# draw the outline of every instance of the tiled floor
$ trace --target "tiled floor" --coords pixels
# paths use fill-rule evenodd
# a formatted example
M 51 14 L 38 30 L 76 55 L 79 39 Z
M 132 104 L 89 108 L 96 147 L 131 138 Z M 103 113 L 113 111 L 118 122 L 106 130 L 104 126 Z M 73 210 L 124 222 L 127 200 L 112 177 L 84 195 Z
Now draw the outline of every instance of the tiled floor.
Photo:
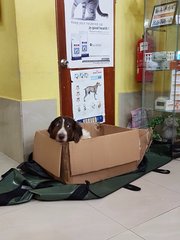
M 141 191 L 137 192 L 133 192 L 122 188 L 109 196 L 99 200 L 79 201 L 40 202 L 34 200 L 28 203 L 14 206 L 0 207 L 0 239 L 5 240 L 18 240 L 22 239 L 31 240 L 56 240 L 60 239 L 65 240 L 143 240 L 180 240 L 180 160 L 174 160 L 162 168 L 171 170 L 171 174 L 165 175 L 152 172 L 134 182 L 135 185 L 141 187 Z M 18 164 L 1 153 L 0 153 L 0 175 Z

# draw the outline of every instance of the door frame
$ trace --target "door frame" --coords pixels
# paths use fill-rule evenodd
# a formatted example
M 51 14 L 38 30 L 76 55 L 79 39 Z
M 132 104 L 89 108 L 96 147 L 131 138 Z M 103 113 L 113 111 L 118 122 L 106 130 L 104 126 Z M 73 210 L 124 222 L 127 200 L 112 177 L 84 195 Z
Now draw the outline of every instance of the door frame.
M 72 98 L 68 97 L 67 98 L 67 93 L 71 93 L 71 88 L 70 73 L 70 69 L 68 68 L 64 68 L 61 66 L 60 59 L 66 59 L 66 38 L 65 25 L 65 21 L 62 21 L 62 19 L 65 19 L 64 4 L 64 0 L 55 0 L 56 8 L 56 16 L 57 36 L 58 56 L 59 78 L 59 82 L 60 104 L 60 113 L 63 115 L 73 116 L 72 107 Z M 113 0 L 114 22 L 114 50 L 113 48 L 114 56 L 114 66 L 112 67 L 104 67 L 104 84 L 105 106 L 105 123 L 114 125 L 115 123 L 115 0 Z M 83 68 L 75 69 L 73 67 L 73 70 L 79 70 Z M 68 108 L 65 106 L 69 106 Z M 66 104 L 63 103 L 66 102 Z

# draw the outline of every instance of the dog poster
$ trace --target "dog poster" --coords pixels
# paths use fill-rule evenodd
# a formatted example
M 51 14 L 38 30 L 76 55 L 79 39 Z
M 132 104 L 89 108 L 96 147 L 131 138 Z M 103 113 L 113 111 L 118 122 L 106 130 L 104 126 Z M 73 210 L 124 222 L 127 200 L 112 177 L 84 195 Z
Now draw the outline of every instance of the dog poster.
M 73 118 L 77 121 L 81 121 L 90 119 L 94 119 L 94 122 L 104 122 L 105 120 L 105 114 L 104 91 L 104 69 L 102 68 L 94 68 L 96 69 L 76 70 L 72 70 L 70 71 L 71 77 L 71 84 L 72 82 L 71 88 L 72 92 L 73 114 Z
M 87 0 L 64 0 L 65 12 L 66 41 L 66 47 L 68 64 L 67 68 L 82 68 L 105 67 L 112 67 L 114 63 L 113 64 L 114 32 L 114 17 L 113 8 L 114 0 L 95 0 L 91 1 Z

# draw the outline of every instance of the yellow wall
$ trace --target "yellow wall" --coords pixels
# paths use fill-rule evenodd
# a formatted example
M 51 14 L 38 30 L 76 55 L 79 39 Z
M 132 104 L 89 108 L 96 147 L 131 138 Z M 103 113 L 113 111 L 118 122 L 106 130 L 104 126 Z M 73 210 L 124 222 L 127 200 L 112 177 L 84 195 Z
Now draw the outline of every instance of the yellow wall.
M 15 14 L 14 1 L 10 0 L 1 0 L 0 5 L 1 3 L 1 9 L 0 32 L 0 97 L 19 100 L 21 99 L 20 76 L 19 76 L 18 53 L 17 42 L 16 25 Z
M 5 49 L 1 57 L 7 61 L 1 61 L 1 65 L 0 76 L 0 83 L 2 87 L 0 89 L 0 95 L 9 98 L 13 98 L 24 101 L 28 100 L 49 99 L 56 99 L 59 105 L 59 91 L 57 47 L 56 36 L 55 0 L 45 0 L 41 1 L 33 0 L 2 0 L 3 15 L 3 22 L 0 26 L 0 39 L 0 48 Z M 137 40 L 141 35 L 143 31 L 143 0 L 116 0 L 116 22 L 115 29 L 116 33 L 115 44 L 115 84 L 116 100 L 115 98 L 116 110 L 116 124 L 118 120 L 118 92 L 132 92 L 140 90 L 141 84 L 135 82 L 136 66 L 136 61 L 135 48 Z M 18 45 L 16 39 L 16 24 L 17 25 Z M 19 67 L 18 65 L 17 48 L 19 56 Z M 14 12 L 14 3 L 15 4 L 16 19 Z
M 118 116 L 119 118 L 118 107 L 119 102 L 118 99 L 118 93 L 120 92 L 124 93 L 125 92 L 135 92 L 141 90 L 141 83 L 137 83 L 135 80 L 136 72 L 136 45 L 137 41 L 143 33 L 143 15 L 144 9 L 143 0 L 116 0 L 116 24 L 115 28 L 116 36 L 115 43 L 116 41 L 115 48 L 115 74 L 116 88 L 115 86 L 116 96 L 115 102 L 116 108 L 116 123 L 118 123 Z
M 1 0 L 2 20 L 0 24 L 0 97 L 9 98 L 22 101 L 28 100 L 47 99 L 56 99 L 59 106 L 59 91 L 58 68 L 56 33 L 55 4 L 55 0 L 45 0 L 41 1 L 33 0 Z
M 18 42 L 19 56 L 21 80 L 22 96 L 22 100 L 50 99 L 54 98 L 58 100 L 57 103 L 59 103 L 59 91 L 58 68 L 57 48 L 56 33 L 55 5 L 55 0 L 45 0 L 41 1 L 33 0 L 15 0 L 17 26 Z

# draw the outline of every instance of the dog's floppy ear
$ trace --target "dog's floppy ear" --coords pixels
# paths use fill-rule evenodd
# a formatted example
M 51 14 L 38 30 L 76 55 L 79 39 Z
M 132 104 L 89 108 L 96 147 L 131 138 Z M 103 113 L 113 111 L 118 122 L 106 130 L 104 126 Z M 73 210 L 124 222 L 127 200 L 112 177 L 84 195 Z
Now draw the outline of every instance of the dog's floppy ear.
M 48 131 L 49 134 L 52 139 L 53 137 L 53 131 L 55 124 L 52 122 L 49 126 L 47 131 Z
M 75 125 L 74 134 L 74 141 L 75 143 L 79 142 L 80 139 L 82 135 L 82 128 L 76 121 Z
M 51 123 L 48 128 L 48 130 L 47 130 L 49 134 L 51 133 L 53 126 L 52 128 L 52 123 Z
M 50 135 L 51 138 L 52 136 L 53 130 L 59 118 L 60 117 L 58 117 L 54 119 L 51 123 L 48 128 L 48 130 L 47 130 Z

